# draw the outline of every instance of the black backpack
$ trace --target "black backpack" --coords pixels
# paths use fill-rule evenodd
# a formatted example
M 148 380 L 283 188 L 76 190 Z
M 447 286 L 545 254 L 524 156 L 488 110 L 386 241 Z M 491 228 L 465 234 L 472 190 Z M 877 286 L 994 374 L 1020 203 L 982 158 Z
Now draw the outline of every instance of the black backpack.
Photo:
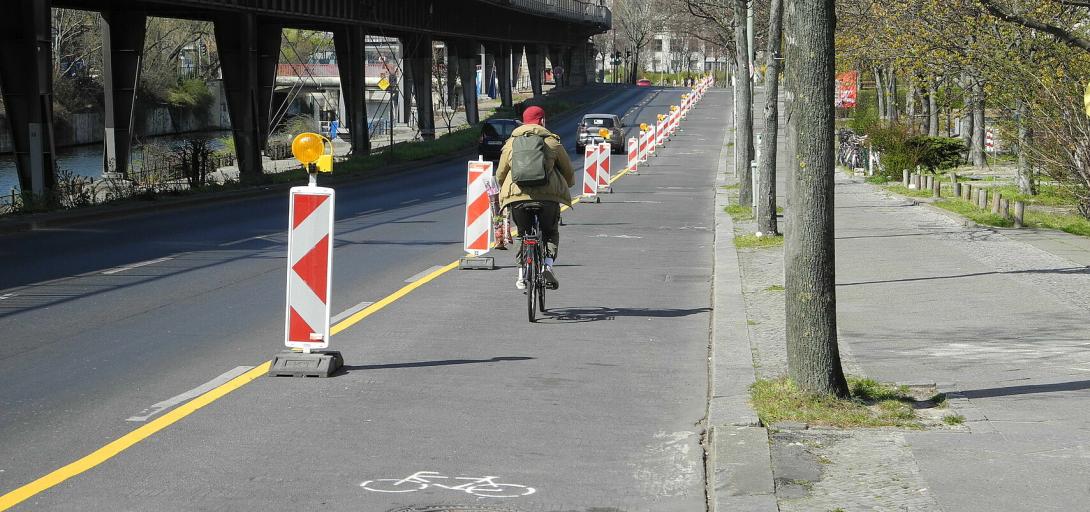
M 511 163 L 511 179 L 520 186 L 536 187 L 548 184 L 548 171 L 545 167 L 547 147 L 544 136 L 531 133 L 527 133 L 519 136 L 513 137 Z

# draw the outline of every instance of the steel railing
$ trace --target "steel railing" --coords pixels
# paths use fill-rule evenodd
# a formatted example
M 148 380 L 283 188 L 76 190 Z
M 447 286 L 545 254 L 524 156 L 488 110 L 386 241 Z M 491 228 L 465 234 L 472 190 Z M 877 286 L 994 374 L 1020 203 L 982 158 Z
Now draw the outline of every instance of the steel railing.
M 595 0 L 487 0 L 492 3 L 509 6 L 532 13 L 548 15 L 559 18 L 593 23 L 611 26 L 612 16 L 610 9 Z

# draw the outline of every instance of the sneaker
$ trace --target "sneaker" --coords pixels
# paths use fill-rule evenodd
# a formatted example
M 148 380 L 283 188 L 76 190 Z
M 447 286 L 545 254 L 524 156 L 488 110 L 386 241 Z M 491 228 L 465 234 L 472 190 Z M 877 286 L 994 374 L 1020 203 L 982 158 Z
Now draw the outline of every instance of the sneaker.
M 516 289 L 521 290 L 525 290 L 527 287 L 522 267 L 518 271 L 518 276 L 516 282 Z
M 552 266 L 546 265 L 543 274 L 543 276 L 546 282 L 546 287 L 551 290 L 556 290 L 560 286 L 553 270 Z

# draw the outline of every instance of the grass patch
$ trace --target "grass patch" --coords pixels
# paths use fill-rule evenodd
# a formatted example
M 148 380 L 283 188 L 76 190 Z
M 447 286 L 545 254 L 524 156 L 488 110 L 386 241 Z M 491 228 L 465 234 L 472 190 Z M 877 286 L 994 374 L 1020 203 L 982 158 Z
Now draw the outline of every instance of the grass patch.
M 910 189 L 904 186 L 899 182 L 890 182 L 894 184 L 886 183 L 885 188 L 890 191 L 902 195 L 911 197 L 928 198 L 933 196 L 932 190 L 928 189 Z M 941 191 L 944 196 L 951 194 L 950 186 L 948 182 L 941 182 L 940 187 Z
M 946 393 L 938 393 L 934 395 L 928 400 L 934 403 L 936 408 L 946 408 L 948 405 L 948 401 Z
M 943 422 L 948 425 L 959 425 L 963 424 L 965 420 L 964 416 L 960 415 L 949 415 L 943 417 Z
M 734 221 L 752 220 L 754 216 L 751 208 L 743 205 L 732 204 L 725 207 L 724 211 L 730 215 Z
M 727 190 L 737 190 L 740 188 L 740 184 L 732 184 L 728 185 L 725 185 L 721 186 L 722 189 Z
M 1058 214 L 1045 212 L 1029 211 L 1025 211 L 1025 225 L 1034 227 L 1058 230 L 1077 235 L 1090 237 L 1090 220 L 1075 214 Z
M 770 236 L 763 236 L 759 237 L 754 234 L 745 234 L 747 235 L 735 236 L 734 243 L 737 248 L 764 248 L 779 247 L 783 246 L 784 238 L 782 235 Z
M 755 321 L 751 320 L 747 320 L 747 325 L 753 326 L 759 324 Z
M 907 394 L 907 389 L 879 383 L 871 379 L 849 378 L 850 399 L 842 399 L 803 392 L 787 377 L 774 380 L 760 380 L 751 386 L 751 400 L 763 424 L 768 425 L 782 421 L 804 422 L 813 425 L 821 425 L 845 428 L 854 427 L 872 427 L 891 426 L 917 429 L 922 427 L 916 419 L 912 404 L 914 400 Z
M 773 285 L 766 288 L 766 291 L 785 291 L 785 290 L 784 286 L 780 285 Z
M 1013 221 L 996 214 L 991 213 L 990 210 L 983 210 L 966 201 L 958 199 L 943 199 L 932 203 L 933 205 L 964 216 L 977 223 L 983 225 L 1002 227 L 1009 227 L 1013 225 Z
M 1022 201 L 1029 205 L 1035 205 L 1057 207 L 1074 207 L 1077 203 L 1076 198 L 1064 189 L 1056 185 L 1046 184 L 1040 184 L 1037 188 L 1038 195 L 1032 195 L 1022 194 L 1016 185 L 1005 185 L 993 188 L 991 189 L 1000 192 L 1003 197 L 1008 199 L 1012 205 L 1016 201 Z
M 881 185 L 886 183 L 890 181 L 890 179 L 884 175 L 880 174 L 876 174 L 865 178 L 865 181 L 872 184 Z

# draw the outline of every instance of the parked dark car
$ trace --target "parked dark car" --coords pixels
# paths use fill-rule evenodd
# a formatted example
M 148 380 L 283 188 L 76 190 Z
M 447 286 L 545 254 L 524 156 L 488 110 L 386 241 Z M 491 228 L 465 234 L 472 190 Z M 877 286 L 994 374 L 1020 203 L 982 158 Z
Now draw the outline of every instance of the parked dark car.
M 624 144 L 625 126 L 617 115 L 611 114 L 586 114 L 578 127 L 576 144 L 578 151 L 582 152 L 587 144 L 597 144 L 603 142 L 611 142 L 611 153 L 622 153 L 626 151 Z M 609 132 L 608 139 L 602 137 L 600 133 L 603 129 Z
M 478 152 L 486 160 L 498 161 L 503 146 L 505 142 L 511 135 L 515 128 L 522 124 L 520 121 L 511 119 L 490 119 L 483 122 L 480 136 L 478 142 Z

